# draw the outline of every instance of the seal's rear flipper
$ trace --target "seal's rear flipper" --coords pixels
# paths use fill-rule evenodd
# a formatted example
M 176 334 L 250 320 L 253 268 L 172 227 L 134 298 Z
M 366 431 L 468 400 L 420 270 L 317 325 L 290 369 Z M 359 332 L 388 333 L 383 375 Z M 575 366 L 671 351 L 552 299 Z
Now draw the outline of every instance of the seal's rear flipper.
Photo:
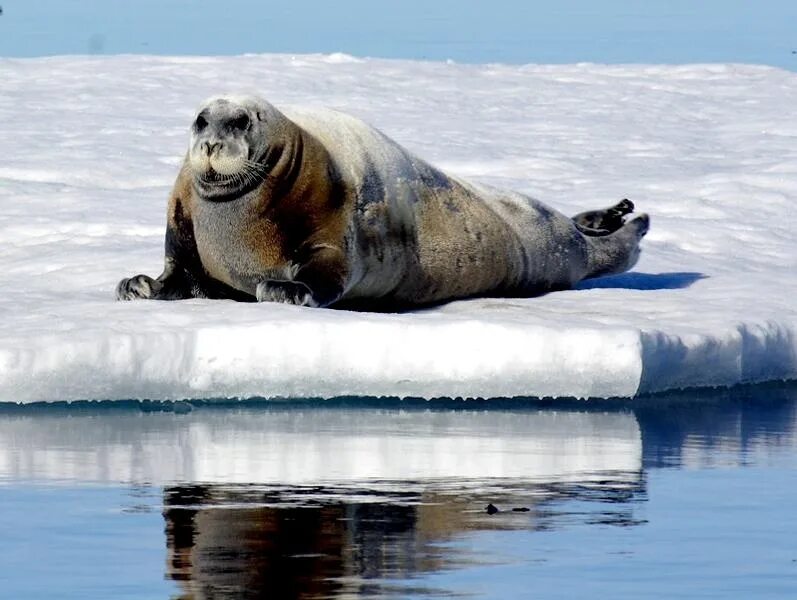
M 624 216 L 633 212 L 634 208 L 634 203 L 627 199 L 624 199 L 617 204 L 607 209 L 583 212 L 576 215 L 572 218 L 576 226 L 584 235 L 593 236 L 603 236 L 608 235 L 618 230 L 624 225 L 625 221 Z
M 617 212 L 621 215 L 632 213 L 634 209 L 634 203 L 628 199 L 622 199 L 618 204 L 608 210 Z

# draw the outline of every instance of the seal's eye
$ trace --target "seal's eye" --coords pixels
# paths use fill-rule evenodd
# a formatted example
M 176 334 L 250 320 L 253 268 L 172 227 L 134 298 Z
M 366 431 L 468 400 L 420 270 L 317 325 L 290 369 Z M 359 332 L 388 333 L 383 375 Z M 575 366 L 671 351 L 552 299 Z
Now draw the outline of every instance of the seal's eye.
M 199 115 L 196 119 L 195 124 L 196 130 L 200 132 L 204 129 L 205 129 L 208 124 L 207 120 L 201 115 Z
M 247 130 L 250 124 L 250 119 L 248 115 L 244 114 L 232 120 L 231 125 L 232 128 L 240 130 Z

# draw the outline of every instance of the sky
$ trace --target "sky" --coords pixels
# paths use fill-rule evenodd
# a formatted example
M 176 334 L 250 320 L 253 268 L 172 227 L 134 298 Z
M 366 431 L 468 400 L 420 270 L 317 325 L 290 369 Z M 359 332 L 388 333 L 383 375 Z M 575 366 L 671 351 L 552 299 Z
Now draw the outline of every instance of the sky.
M 156 54 L 231 55 L 250 53 L 346 53 L 362 56 L 456 61 L 466 63 L 569 63 L 573 62 L 640 63 L 740 62 L 772 65 L 797 71 L 797 3 L 790 0 L 747 1 L 743 0 L 674 0 L 645 2 L 626 0 L 561 0 L 554 2 L 511 0 L 405 0 L 401 2 L 294 0 L 287 2 L 184 0 L 3 0 L 0 18 L 0 57 L 24 57 L 69 54 Z

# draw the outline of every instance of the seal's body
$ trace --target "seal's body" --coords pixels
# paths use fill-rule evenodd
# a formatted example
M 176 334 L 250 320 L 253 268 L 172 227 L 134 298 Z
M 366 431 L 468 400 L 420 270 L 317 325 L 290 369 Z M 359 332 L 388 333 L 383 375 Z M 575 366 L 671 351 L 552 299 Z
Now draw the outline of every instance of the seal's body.
M 116 289 L 118 298 L 174 299 L 192 297 L 251 299 L 320 306 L 350 302 L 370 306 L 413 306 L 478 295 L 530 295 L 571 287 L 584 278 L 625 271 L 637 261 L 640 240 L 649 227 L 646 214 L 626 223 L 623 217 L 634 208 L 628 200 L 604 211 L 593 211 L 570 218 L 527 196 L 468 183 L 446 174 L 414 156 L 380 132 L 350 116 L 327 110 L 278 110 L 257 98 L 216 98 L 202 105 L 193 127 L 191 147 L 169 201 L 165 271 L 155 280 L 143 275 L 123 280 Z

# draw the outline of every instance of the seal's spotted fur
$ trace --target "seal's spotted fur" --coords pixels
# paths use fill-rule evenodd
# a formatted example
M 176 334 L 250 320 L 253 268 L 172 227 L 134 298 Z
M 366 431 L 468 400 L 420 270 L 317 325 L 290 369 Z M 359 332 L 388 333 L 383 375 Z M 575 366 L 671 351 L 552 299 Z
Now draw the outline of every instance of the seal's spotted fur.
M 118 299 L 148 298 L 163 299 L 201 297 L 284 302 L 314 306 L 353 303 L 374 307 L 418 305 L 477 295 L 531 295 L 570 287 L 588 277 L 625 271 L 636 262 L 649 222 L 645 214 L 625 222 L 634 205 L 626 201 L 603 211 L 593 211 L 570 218 L 533 199 L 513 192 L 474 185 L 442 172 L 414 156 L 380 132 L 350 116 L 328 110 L 278 110 L 260 98 L 213 98 L 200 108 L 192 129 L 192 143 L 169 200 L 165 270 L 156 280 L 144 275 L 122 280 L 116 289 Z

